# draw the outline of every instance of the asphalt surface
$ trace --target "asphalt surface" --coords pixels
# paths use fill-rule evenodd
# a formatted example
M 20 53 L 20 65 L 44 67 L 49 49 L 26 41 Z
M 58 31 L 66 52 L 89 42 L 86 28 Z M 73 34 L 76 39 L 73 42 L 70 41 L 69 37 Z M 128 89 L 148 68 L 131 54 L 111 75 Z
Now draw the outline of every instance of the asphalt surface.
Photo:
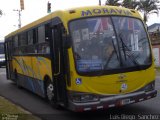
M 45 100 L 38 96 L 25 89 L 21 89 L 17 88 L 15 84 L 11 81 L 10 80 L 6 80 L 6 73 L 5 68 L 0 68 L 0 95 L 6 98 L 12 102 L 20 106 L 25 109 L 44 120 L 93 120 L 117 120 L 121 119 L 126 120 L 139 120 L 145 118 L 143 117 L 150 119 L 154 118 L 158 120 L 160 119 L 160 76 L 157 76 L 156 83 L 156 89 L 158 90 L 158 94 L 156 98 L 145 101 L 138 103 L 126 106 L 119 108 L 114 108 L 103 111 L 99 111 L 80 113 L 76 113 L 69 111 L 65 109 L 58 110 L 50 106 Z

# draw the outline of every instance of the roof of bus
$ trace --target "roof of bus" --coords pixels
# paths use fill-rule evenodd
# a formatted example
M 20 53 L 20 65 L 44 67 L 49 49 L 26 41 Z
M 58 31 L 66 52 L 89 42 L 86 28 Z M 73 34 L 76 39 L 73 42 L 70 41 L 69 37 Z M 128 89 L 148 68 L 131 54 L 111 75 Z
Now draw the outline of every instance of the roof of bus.
M 59 17 L 63 23 L 66 28 L 67 28 L 68 24 L 69 21 L 72 20 L 80 18 L 96 16 L 112 15 L 127 16 L 139 18 L 141 19 L 141 17 L 137 11 L 131 9 L 123 8 L 125 7 L 109 6 L 89 6 L 87 7 L 81 7 L 64 10 L 61 10 L 53 12 L 48 15 L 41 18 L 23 27 L 9 34 L 4 38 L 7 38 L 13 36 L 16 34 L 24 31 L 40 24 L 49 20 L 50 20 L 55 17 Z

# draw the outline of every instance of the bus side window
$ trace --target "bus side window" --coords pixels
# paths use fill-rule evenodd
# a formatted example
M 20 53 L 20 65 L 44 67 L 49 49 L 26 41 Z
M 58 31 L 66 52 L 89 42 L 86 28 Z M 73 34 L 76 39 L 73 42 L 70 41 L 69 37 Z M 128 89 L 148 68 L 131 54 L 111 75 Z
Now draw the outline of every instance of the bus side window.
M 33 30 L 30 30 L 28 33 L 28 45 L 33 45 Z
M 49 24 L 46 24 L 45 27 L 45 43 L 46 43 L 44 52 L 47 54 L 51 53 L 50 52 L 50 44 L 49 46 L 50 40 L 50 28 Z
M 33 42 L 34 50 L 33 48 L 35 54 L 36 52 L 37 54 L 37 48 L 36 44 L 38 43 L 38 29 L 36 28 L 34 29 L 33 30 Z
M 42 26 L 38 27 L 38 42 L 37 46 L 38 50 L 38 53 L 43 53 L 43 49 L 42 49 L 44 41 L 45 41 L 45 32 L 44 25 L 40 25 Z
M 45 28 L 43 24 L 42 26 L 38 27 L 38 43 L 42 43 L 45 42 Z
M 20 34 L 19 37 L 19 54 L 22 54 L 23 55 L 27 53 L 27 46 L 28 42 L 27 37 L 27 32 L 24 32 Z
M 33 28 L 33 44 L 36 44 L 38 41 L 38 31 L 36 27 L 34 30 Z
M 49 24 L 46 24 L 45 27 L 45 42 L 50 42 L 50 28 Z
M 26 46 L 27 44 L 27 39 L 26 32 L 22 33 L 19 35 L 19 45 L 22 46 Z
M 38 53 L 43 54 L 49 54 L 50 53 L 49 40 L 50 42 L 49 31 L 49 24 L 45 24 L 47 25 L 43 25 L 38 28 L 38 46 L 37 44 L 38 49 Z
M 13 49 L 14 53 L 12 54 L 17 55 L 19 53 L 18 50 L 19 52 L 18 47 L 18 35 L 17 35 L 13 37 L 13 47 L 14 51 Z
M 34 39 L 33 34 L 34 30 L 30 30 L 30 32 L 29 30 L 27 34 L 28 42 L 27 53 L 34 53 L 34 44 L 33 46 Z
M 12 39 L 15 39 L 13 40 L 14 42 L 14 47 L 18 47 L 18 36 L 16 36 Z

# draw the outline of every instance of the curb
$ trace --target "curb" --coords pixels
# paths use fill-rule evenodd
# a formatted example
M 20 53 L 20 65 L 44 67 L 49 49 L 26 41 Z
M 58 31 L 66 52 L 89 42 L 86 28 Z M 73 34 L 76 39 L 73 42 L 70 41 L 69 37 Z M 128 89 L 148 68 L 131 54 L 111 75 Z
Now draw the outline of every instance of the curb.
M 31 115 L 33 119 L 31 120 L 41 120 L 41 118 L 40 118 L 37 116 L 36 116 L 30 112 L 21 107 L 22 106 L 17 105 L 11 101 L 10 101 L 6 98 L 2 96 L 0 96 L 0 100 L 1 99 L 8 103 L 9 104 L 10 104 L 17 107 L 17 109 L 21 111 L 22 112 L 24 113 L 1 113 L 0 116 L 0 120 L 2 119 L 3 120 L 8 120 L 12 119 L 16 120 L 20 120 L 19 117 L 19 115 L 22 115 L 20 114 L 25 115 L 27 115 L 25 116 Z

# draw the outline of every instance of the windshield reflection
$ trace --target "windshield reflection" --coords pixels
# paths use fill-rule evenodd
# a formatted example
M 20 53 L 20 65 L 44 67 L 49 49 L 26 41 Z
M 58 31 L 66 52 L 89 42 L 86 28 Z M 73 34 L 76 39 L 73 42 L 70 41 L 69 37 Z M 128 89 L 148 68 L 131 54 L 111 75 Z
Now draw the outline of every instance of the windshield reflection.
M 97 17 L 95 18 L 89 18 L 72 21 L 70 24 L 70 30 L 73 42 L 73 46 L 76 65 L 78 71 L 81 72 L 90 72 L 95 71 L 110 70 L 126 68 L 134 67 L 143 65 L 147 65 L 151 64 L 150 49 L 148 39 L 143 25 L 141 21 L 137 19 L 133 18 L 125 17 Z

